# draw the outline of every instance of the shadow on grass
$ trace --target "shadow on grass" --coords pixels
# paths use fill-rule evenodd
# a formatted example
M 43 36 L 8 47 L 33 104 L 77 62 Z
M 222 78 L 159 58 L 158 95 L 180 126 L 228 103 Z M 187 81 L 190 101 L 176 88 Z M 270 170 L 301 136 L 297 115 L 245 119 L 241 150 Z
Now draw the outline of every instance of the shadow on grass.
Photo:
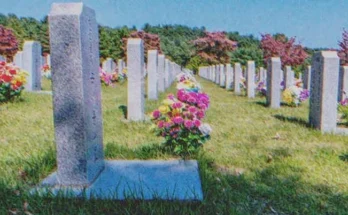
M 28 211 L 34 214 L 151 214 L 345 214 L 348 209 L 348 194 L 339 192 L 325 184 L 318 184 L 314 185 L 305 183 L 302 178 L 307 174 L 306 169 L 280 161 L 275 160 L 262 169 L 250 169 L 240 174 L 235 174 L 231 171 L 220 171 L 212 158 L 201 152 L 191 158 L 198 160 L 204 198 L 203 202 L 188 202 L 155 200 L 151 201 L 143 200 L 129 200 L 123 201 L 74 199 L 61 197 L 57 198 L 21 195 L 17 195 L 8 183 L 0 181 L 0 211 L 16 210 L 23 212 L 23 202 L 27 201 L 30 206 Z M 106 147 L 105 152 L 106 158 L 113 159 L 117 158 L 134 159 L 157 159 L 167 155 L 173 157 L 170 153 L 158 144 L 151 144 L 140 146 L 134 150 L 110 142 Z M 51 167 L 51 154 L 46 162 L 41 163 L 46 159 L 33 159 L 32 170 L 36 169 L 37 173 L 29 177 L 42 174 L 44 170 L 39 164 L 47 168 Z
M 307 121 L 300 118 L 294 117 L 285 116 L 277 114 L 272 116 L 275 117 L 275 118 L 285 122 L 289 122 L 298 124 L 302 126 L 310 128 L 311 127 Z
M 339 159 L 343 161 L 348 162 L 348 154 L 343 154 L 339 156 Z
M 118 108 L 121 110 L 123 115 L 126 120 L 127 118 L 127 110 L 128 110 L 126 105 L 120 105 Z
M 264 107 L 268 107 L 268 106 L 266 101 L 255 101 L 254 103 Z

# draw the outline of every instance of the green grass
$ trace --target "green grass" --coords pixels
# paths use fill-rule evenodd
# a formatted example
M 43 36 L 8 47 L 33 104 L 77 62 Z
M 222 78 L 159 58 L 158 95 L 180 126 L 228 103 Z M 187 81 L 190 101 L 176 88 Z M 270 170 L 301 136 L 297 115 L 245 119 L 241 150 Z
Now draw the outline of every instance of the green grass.
M 21 213 L 27 211 L 33 214 L 348 214 L 348 163 L 346 158 L 348 153 L 348 137 L 329 135 L 323 135 L 307 126 L 308 116 L 308 102 L 297 108 L 285 107 L 275 110 L 264 107 L 264 98 L 248 99 L 242 96 L 238 96 L 202 79 L 198 79 L 211 98 L 211 106 L 207 113 L 205 121 L 211 125 L 213 130 L 210 140 L 206 143 L 202 152 L 194 156 L 199 162 L 204 195 L 204 200 L 201 204 L 196 202 L 136 201 L 106 201 L 57 198 L 42 198 L 25 194 L 29 187 L 35 185 L 56 168 L 51 96 L 47 95 L 24 93 L 21 101 L 0 105 L 0 214 L 8 214 L 9 210 Z M 102 87 L 102 99 L 105 155 L 107 159 L 173 159 L 174 156 L 163 151 L 160 146 L 162 139 L 154 136 L 149 130 L 151 123 L 126 123 L 119 107 L 127 104 L 126 83 L 112 87 Z M 146 112 L 149 113 L 160 104 L 160 101 L 146 101 Z M 45 83 L 45 89 L 50 89 L 49 83 Z M 173 86 L 166 93 L 175 91 Z M 161 99 L 166 95 L 161 93 Z

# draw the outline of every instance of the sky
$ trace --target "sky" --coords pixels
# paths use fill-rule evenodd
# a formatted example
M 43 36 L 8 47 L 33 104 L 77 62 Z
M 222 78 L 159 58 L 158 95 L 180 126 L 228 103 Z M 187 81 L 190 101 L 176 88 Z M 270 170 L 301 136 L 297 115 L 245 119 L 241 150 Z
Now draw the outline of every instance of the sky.
M 89 7 L 95 10 L 97 18 L 97 22 L 102 25 L 112 27 L 117 27 L 126 25 L 130 27 L 135 26 L 139 29 L 146 23 L 153 25 L 164 24 L 182 24 L 191 27 L 200 27 L 205 26 L 208 31 L 237 31 L 242 35 L 253 35 L 259 38 L 261 33 L 283 33 L 289 37 L 296 37 L 296 41 L 305 46 L 312 48 L 338 48 L 337 42 L 341 40 L 343 29 L 348 29 L 348 0 L 0 0 L 0 13 L 4 14 L 13 13 L 20 17 L 33 17 L 40 20 L 49 13 L 52 2 L 83 2 Z

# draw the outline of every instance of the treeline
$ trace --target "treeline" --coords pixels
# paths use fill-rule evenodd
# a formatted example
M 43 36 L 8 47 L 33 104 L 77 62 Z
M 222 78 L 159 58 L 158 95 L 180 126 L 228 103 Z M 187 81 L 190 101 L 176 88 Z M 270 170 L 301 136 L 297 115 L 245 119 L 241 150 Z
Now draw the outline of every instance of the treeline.
M 124 58 L 125 54 L 122 39 L 129 36 L 131 32 L 138 30 L 142 30 L 148 33 L 156 34 L 160 37 L 160 41 L 162 52 L 169 58 L 179 64 L 197 71 L 198 66 L 209 64 L 197 54 L 192 41 L 196 39 L 204 36 L 205 27 L 189 27 L 181 25 L 162 25 L 152 26 L 146 23 L 142 29 L 131 28 L 126 26 L 114 28 L 99 25 L 100 55 L 101 60 L 110 57 L 114 59 Z M 21 49 L 25 40 L 34 40 L 39 41 L 42 45 L 42 49 L 43 53 L 50 53 L 49 40 L 49 35 L 48 20 L 47 16 L 41 20 L 37 20 L 33 18 L 22 17 L 20 18 L 13 14 L 4 15 L 0 13 L 0 24 L 13 30 L 19 43 L 19 49 Z M 239 62 L 244 66 L 248 60 L 254 60 L 257 66 L 265 66 L 263 60 L 263 53 L 260 47 L 260 40 L 252 35 L 243 36 L 236 32 L 227 32 L 226 36 L 231 40 L 235 41 L 239 44 L 237 49 L 229 53 L 231 63 Z M 314 50 L 306 48 L 306 50 L 310 55 Z

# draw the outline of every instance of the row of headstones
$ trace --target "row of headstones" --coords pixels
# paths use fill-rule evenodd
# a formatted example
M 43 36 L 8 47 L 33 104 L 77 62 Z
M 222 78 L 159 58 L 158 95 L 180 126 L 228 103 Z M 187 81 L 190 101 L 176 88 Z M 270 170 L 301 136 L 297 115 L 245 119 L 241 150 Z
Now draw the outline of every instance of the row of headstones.
M 313 56 L 312 65 L 308 66 L 304 74 L 304 89 L 310 89 L 310 102 L 309 121 L 310 125 L 324 132 L 336 132 L 337 124 L 337 99 L 342 99 L 343 93 L 348 91 L 348 66 L 339 67 L 339 59 L 336 52 L 332 51 L 323 51 L 317 53 Z M 233 82 L 235 94 L 239 95 L 241 93 L 240 86 L 240 79 L 242 75 L 242 70 L 239 63 L 235 63 L 234 68 L 234 74 L 231 64 L 202 67 L 199 68 L 199 76 L 214 82 L 220 86 L 230 90 Z M 259 74 L 260 80 L 265 80 L 267 88 L 266 102 L 269 107 L 274 108 L 280 108 L 281 100 L 281 86 L 282 78 L 281 62 L 279 57 L 271 57 L 267 63 L 267 74 L 263 68 L 260 68 Z M 246 80 L 247 96 L 251 98 L 255 97 L 255 63 L 248 60 L 246 68 Z M 286 67 L 284 78 L 285 87 L 292 86 L 294 76 L 291 67 Z
M 147 73 L 145 74 L 144 60 L 145 62 L 144 53 L 144 45 L 142 39 L 128 39 L 127 46 L 128 79 L 128 104 L 127 119 L 131 121 L 140 121 L 145 119 L 144 106 L 145 108 L 145 80 L 147 74 L 147 95 L 148 100 L 157 100 L 160 92 L 164 92 L 172 84 L 175 79 L 176 75 L 182 72 L 181 66 L 165 58 L 165 55 L 159 54 L 157 50 L 148 50 L 147 55 Z
M 102 62 L 102 69 L 107 73 L 112 73 L 116 71 L 116 66 L 119 73 L 122 73 L 124 68 L 126 68 L 126 64 L 124 60 L 122 59 L 118 59 L 117 66 L 116 64 L 112 58 L 107 58 L 106 60 Z
M 46 64 L 50 66 L 51 62 L 50 61 L 50 54 L 45 57 L 41 55 L 41 44 L 36 41 L 25 41 L 23 47 L 23 51 L 18 51 L 15 55 L 13 59 L 13 63 L 20 68 L 28 72 L 27 82 L 25 85 L 25 89 L 28 91 L 37 91 L 41 90 L 41 70 L 42 66 Z M 0 61 L 6 61 L 5 57 L 0 56 Z

